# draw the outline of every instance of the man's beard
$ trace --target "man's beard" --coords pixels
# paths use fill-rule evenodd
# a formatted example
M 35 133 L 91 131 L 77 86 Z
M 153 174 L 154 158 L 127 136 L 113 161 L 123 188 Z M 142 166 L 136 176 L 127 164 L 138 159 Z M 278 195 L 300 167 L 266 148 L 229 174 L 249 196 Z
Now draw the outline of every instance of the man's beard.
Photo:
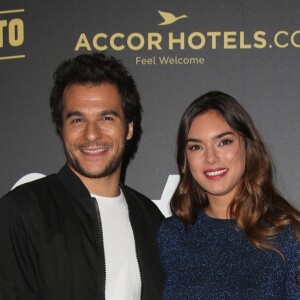
M 92 172 L 90 172 L 81 166 L 80 162 L 77 158 L 70 155 L 71 152 L 67 150 L 67 146 L 65 144 L 64 146 L 64 150 L 67 160 L 68 164 L 77 172 L 81 175 L 88 178 L 100 178 L 108 176 L 115 172 L 121 164 L 125 147 L 125 141 L 120 148 L 119 148 L 117 153 L 113 156 L 104 168 L 104 169 Z

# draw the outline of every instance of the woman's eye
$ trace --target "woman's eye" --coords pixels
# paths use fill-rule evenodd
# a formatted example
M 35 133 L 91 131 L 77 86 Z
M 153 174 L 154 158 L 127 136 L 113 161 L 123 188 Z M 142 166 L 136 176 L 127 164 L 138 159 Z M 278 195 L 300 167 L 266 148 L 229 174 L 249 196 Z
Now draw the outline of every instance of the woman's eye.
M 220 146 L 228 145 L 232 143 L 234 141 L 230 139 L 224 139 L 220 142 Z
M 194 151 L 202 149 L 203 148 L 199 145 L 190 145 L 188 148 L 189 150 Z

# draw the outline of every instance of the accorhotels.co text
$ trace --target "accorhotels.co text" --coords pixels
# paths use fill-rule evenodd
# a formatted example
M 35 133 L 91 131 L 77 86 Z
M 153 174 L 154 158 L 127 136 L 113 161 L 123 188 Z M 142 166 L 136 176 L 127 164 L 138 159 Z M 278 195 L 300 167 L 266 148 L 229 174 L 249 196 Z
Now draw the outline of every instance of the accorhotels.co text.
M 292 47 L 296 48 L 300 48 L 300 30 L 296 30 L 291 32 L 285 30 L 281 30 L 272 35 L 268 35 L 266 31 L 259 30 L 252 33 L 248 33 L 244 31 L 219 31 L 203 32 L 197 31 L 189 33 L 185 32 L 179 32 L 177 33 L 171 32 L 164 34 L 156 32 L 140 33 L 136 32 L 128 34 L 118 32 L 112 34 L 102 33 L 98 33 L 92 36 L 85 33 L 80 34 L 75 46 L 74 50 L 77 51 L 84 49 L 90 51 L 94 50 L 103 51 L 110 49 L 117 51 L 127 50 L 129 49 L 134 51 L 143 50 L 180 50 L 191 49 L 195 50 L 208 49 L 247 49 L 282 48 Z

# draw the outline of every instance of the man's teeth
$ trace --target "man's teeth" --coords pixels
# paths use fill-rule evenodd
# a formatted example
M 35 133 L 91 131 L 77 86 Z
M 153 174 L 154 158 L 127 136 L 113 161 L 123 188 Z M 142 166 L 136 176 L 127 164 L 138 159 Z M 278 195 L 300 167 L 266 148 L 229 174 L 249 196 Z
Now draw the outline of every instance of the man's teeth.
M 95 154 L 97 153 L 101 153 L 107 150 L 107 148 L 99 148 L 97 149 L 82 149 L 82 152 L 87 153 Z
M 207 172 L 205 173 L 209 176 L 216 176 L 221 174 L 227 171 L 227 169 L 224 169 L 220 170 L 211 172 Z

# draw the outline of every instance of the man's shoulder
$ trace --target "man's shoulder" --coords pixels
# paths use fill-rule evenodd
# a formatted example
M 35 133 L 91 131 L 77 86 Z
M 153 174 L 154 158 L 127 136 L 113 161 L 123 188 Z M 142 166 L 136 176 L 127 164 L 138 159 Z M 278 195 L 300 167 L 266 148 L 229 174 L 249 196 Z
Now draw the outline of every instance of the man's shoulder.
M 155 207 L 157 208 L 156 206 L 148 197 L 134 189 L 125 185 L 121 185 L 121 188 L 125 197 L 127 201 L 133 201 L 131 202 L 139 201 L 137 202 L 143 205 Z
M 55 186 L 59 185 L 59 180 L 57 176 L 57 174 L 52 174 L 45 177 L 29 182 L 20 185 L 16 187 L 1 198 L 1 200 L 4 199 L 10 199 L 11 202 L 13 200 L 18 201 L 20 198 L 22 201 L 26 201 L 22 199 L 27 199 L 34 198 L 40 194 L 46 192 L 46 194 L 49 190 L 53 190 Z
M 55 191 L 59 185 L 58 180 L 56 175 L 50 175 L 43 178 L 20 185 L 15 188 L 9 192 L 0 199 L 0 218 L 3 225 L 3 221 L 4 222 L 16 225 L 20 224 L 27 228 L 32 228 L 32 223 L 36 228 L 36 223 L 38 219 L 37 215 L 44 211 L 48 211 L 44 208 L 48 207 L 46 203 L 48 203 L 54 198 L 50 195 L 57 192 Z
M 158 215 L 161 219 L 165 218 L 157 206 L 148 197 L 132 188 L 125 185 L 121 185 L 121 188 L 128 204 L 129 206 L 133 206 L 136 208 L 146 209 L 148 213 L 154 214 Z
M 126 194 L 131 196 L 137 198 L 141 199 L 147 202 L 150 201 L 151 201 L 148 197 L 134 189 L 126 185 L 121 185 L 121 188 L 125 196 L 126 196 Z

